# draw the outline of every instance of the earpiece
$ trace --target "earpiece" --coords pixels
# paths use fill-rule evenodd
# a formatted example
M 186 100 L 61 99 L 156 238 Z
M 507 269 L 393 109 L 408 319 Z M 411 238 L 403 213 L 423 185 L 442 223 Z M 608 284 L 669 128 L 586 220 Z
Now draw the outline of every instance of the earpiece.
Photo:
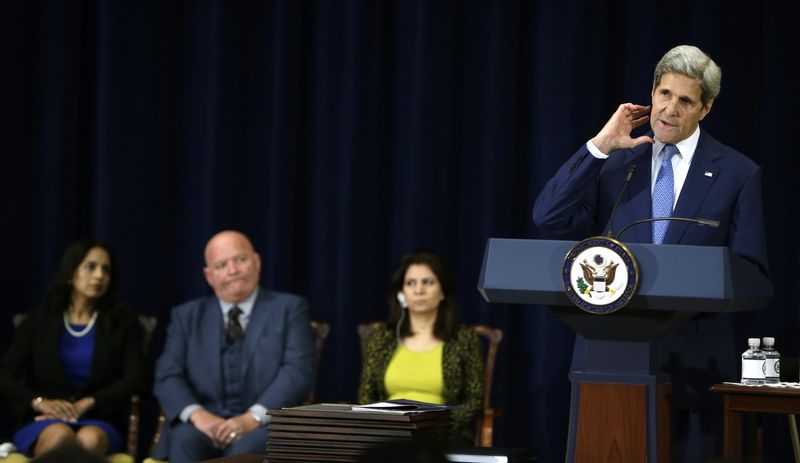
M 401 326 L 402 326 L 407 313 L 407 302 L 404 294 L 402 291 L 398 291 L 396 295 L 397 300 L 401 307 L 400 317 L 395 327 L 395 333 L 398 344 L 402 344 L 401 330 Z

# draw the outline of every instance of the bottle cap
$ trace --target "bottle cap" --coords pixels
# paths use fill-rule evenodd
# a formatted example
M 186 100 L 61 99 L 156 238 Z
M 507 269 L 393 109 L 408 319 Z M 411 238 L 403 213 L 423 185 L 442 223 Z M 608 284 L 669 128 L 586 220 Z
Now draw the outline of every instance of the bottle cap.
M 759 338 L 748 338 L 748 345 L 752 347 L 756 347 L 760 346 L 760 342 L 761 342 Z
M 774 337 L 764 337 L 763 340 L 762 339 L 764 345 L 774 345 L 775 339 Z

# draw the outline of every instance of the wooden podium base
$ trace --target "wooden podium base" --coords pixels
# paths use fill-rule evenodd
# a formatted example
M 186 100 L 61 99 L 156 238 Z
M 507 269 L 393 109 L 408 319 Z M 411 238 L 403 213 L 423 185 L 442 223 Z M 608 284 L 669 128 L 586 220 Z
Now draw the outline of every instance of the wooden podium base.
M 671 391 L 671 384 L 667 383 L 652 385 L 642 384 L 626 384 L 591 382 L 581 382 L 578 386 L 579 401 L 577 413 L 577 426 L 575 430 L 574 447 L 574 463 L 639 463 L 647 461 L 654 461 L 658 463 L 667 463 L 671 462 L 670 443 L 670 421 L 669 398 Z M 568 449 L 567 461 L 570 461 L 571 449 Z M 651 397 L 649 389 L 655 387 Z
M 579 411 L 575 462 L 647 462 L 647 444 L 646 431 L 647 425 L 646 412 L 647 406 L 645 385 L 621 384 L 586 383 L 579 385 L 582 405 Z

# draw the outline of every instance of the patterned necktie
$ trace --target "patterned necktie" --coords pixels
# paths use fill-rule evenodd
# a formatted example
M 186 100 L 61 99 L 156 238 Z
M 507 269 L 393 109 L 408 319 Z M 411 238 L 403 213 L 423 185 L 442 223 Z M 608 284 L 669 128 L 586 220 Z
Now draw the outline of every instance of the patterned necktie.
M 671 217 L 673 211 L 674 199 L 674 176 L 673 172 L 672 159 L 679 151 L 675 145 L 667 144 L 662 150 L 664 155 L 652 194 L 652 218 L 665 217 Z M 668 228 L 669 221 L 661 220 L 652 223 L 652 244 L 662 244 Z
M 225 329 L 225 336 L 228 343 L 233 343 L 244 336 L 244 332 L 239 320 L 239 315 L 243 312 L 238 306 L 233 306 L 228 313 L 228 320 Z

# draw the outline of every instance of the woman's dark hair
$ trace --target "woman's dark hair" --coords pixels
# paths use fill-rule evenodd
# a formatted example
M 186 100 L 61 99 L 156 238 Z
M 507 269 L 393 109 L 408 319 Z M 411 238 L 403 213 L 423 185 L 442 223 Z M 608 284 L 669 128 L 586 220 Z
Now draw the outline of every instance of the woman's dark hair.
M 444 298 L 439 305 L 433 333 L 436 337 L 446 342 L 452 339 L 458 326 L 459 320 L 459 310 L 457 301 L 454 281 L 442 258 L 434 251 L 422 249 L 406 255 L 401 258 L 390 280 L 388 291 L 388 302 L 390 309 L 387 321 L 387 329 L 396 330 L 398 321 L 400 321 L 403 310 L 397 299 L 397 293 L 403 290 L 405 275 L 410 265 L 426 265 L 436 276 L 443 292 Z M 399 331 L 400 337 L 406 337 L 412 335 L 408 317 L 403 317 Z
M 114 308 L 115 304 L 118 284 L 118 271 L 113 252 L 106 244 L 88 240 L 83 240 L 72 244 L 66 249 L 61 259 L 60 265 L 51 282 L 47 294 L 47 306 L 48 310 L 60 312 L 66 311 L 70 303 L 73 289 L 72 282 L 75 272 L 91 250 L 96 247 L 104 250 L 108 253 L 110 264 L 110 282 L 105 294 L 95 302 L 94 307 L 98 312 L 109 311 Z

